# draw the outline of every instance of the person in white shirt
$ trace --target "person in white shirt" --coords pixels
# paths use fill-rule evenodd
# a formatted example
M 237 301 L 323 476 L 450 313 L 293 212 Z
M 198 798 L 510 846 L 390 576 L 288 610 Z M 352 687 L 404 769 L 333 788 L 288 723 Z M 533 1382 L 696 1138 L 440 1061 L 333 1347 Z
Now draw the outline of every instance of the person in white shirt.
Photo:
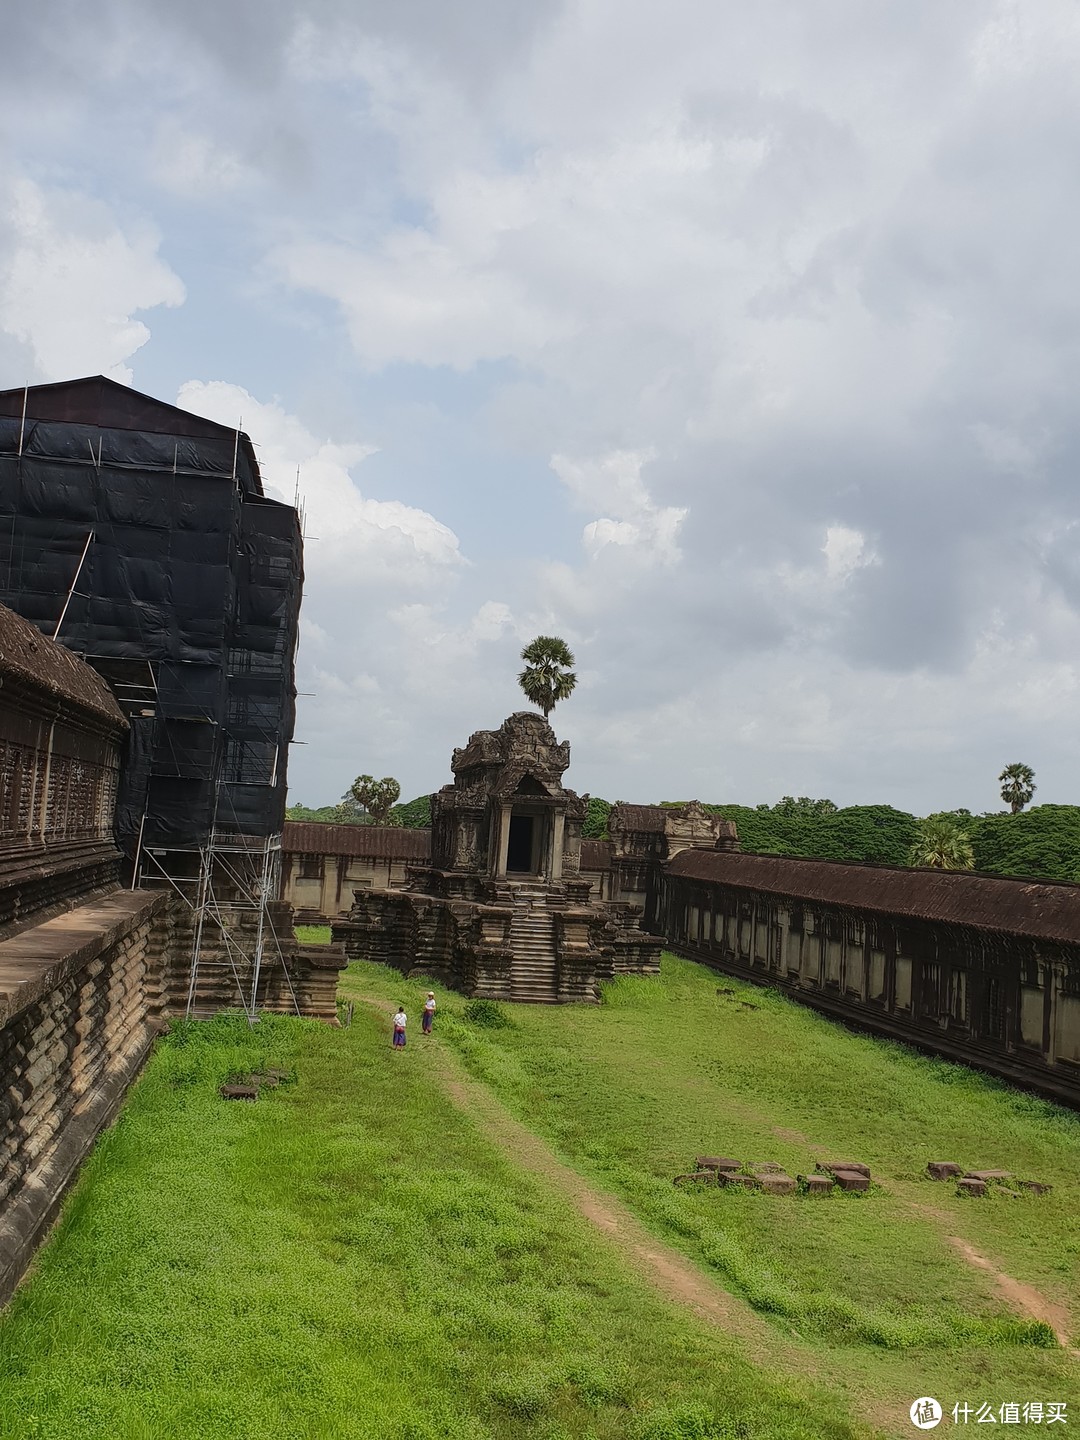
M 422 1030 L 425 1035 L 430 1035 L 432 1032 L 433 1020 L 436 1007 L 436 1001 L 434 992 L 429 991 L 423 1008 L 422 1025 Z
M 406 1033 L 407 1017 L 403 1006 L 399 1005 L 397 1012 L 393 1017 L 393 1048 L 403 1048 L 406 1044 Z

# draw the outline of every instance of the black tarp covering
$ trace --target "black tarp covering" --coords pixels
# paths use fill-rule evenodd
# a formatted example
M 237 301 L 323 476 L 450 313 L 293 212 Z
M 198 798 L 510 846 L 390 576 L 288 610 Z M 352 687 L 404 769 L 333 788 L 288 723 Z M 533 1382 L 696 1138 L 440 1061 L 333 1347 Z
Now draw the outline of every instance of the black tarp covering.
M 82 383 L 29 390 L 24 424 L 18 391 L 0 395 L 0 465 L 0 600 L 52 635 L 79 571 L 58 638 L 97 667 L 113 687 L 132 724 L 116 813 L 119 842 L 131 854 L 142 826 L 144 846 L 198 848 L 213 828 L 247 836 L 274 835 L 283 824 L 288 744 L 293 733 L 295 698 L 293 668 L 302 580 L 302 546 L 296 511 L 264 496 L 248 439 L 132 392 L 95 380 L 94 401 L 104 421 L 113 412 L 176 421 L 176 434 L 52 418 L 58 413 L 78 415 Z M 33 417 L 39 395 L 48 419 Z

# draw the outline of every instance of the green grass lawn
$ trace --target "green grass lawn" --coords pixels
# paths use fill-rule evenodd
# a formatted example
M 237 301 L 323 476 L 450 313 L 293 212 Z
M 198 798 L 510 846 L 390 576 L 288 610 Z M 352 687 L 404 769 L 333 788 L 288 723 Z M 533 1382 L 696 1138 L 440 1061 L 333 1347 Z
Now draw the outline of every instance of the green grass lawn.
M 384 1020 L 361 1005 L 349 1030 L 269 1016 L 252 1031 L 237 1015 L 202 1024 L 178 1023 L 151 1060 L 117 1124 L 100 1142 L 32 1276 L 0 1319 L 0 1435 L 6 1440 L 302 1440 L 514 1440 L 695 1440 L 834 1440 L 867 1433 L 849 1425 L 837 1394 L 753 1366 L 725 1333 L 660 1300 L 556 1193 L 516 1168 L 446 1097 L 420 1044 L 392 1053 Z M 219 1099 L 219 1082 L 266 1064 L 282 1066 L 295 1078 L 251 1104 Z M 513 1064 L 530 1068 L 524 1030 L 513 1032 Z M 605 1017 L 577 1011 L 563 1015 L 570 1029 Z
M 626 979 L 608 987 L 601 1007 L 503 1007 L 513 1025 L 491 1030 L 467 1023 L 461 1000 L 447 996 L 439 1008 L 439 1034 L 512 1111 L 582 1173 L 623 1199 L 653 1231 L 682 1250 L 823 1360 L 830 1375 L 864 1397 L 933 1394 L 955 1401 L 1067 1400 L 1080 1410 L 1080 1371 L 1044 1324 L 1016 1312 L 1001 1297 L 993 1275 L 966 1262 L 949 1237 L 962 1238 L 1001 1269 L 1072 1313 L 1073 1343 L 1080 1341 L 1080 1117 L 969 1070 L 849 1032 L 780 996 L 666 955 L 659 980 Z M 817 1159 L 857 1159 L 870 1165 L 878 1184 L 873 1193 L 821 1199 L 673 1188 L 672 1177 L 691 1168 L 698 1152 L 781 1163 L 793 1174 L 812 1170 Z M 968 1168 L 1001 1168 L 1054 1184 L 1050 1196 L 967 1200 L 924 1174 L 930 1159 L 956 1160 Z M 344 982 L 345 994 L 373 993 L 417 1007 L 423 982 L 405 982 L 381 966 L 353 965 Z
M 294 931 L 296 937 L 301 944 L 331 944 L 331 927 L 327 925 L 297 925 Z

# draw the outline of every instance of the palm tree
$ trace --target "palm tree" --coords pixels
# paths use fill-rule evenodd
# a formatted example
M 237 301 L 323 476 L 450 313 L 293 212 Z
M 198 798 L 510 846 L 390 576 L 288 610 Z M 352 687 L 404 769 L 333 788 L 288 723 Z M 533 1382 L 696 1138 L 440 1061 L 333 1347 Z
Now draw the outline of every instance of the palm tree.
M 389 818 L 389 813 L 400 797 L 400 784 L 391 776 L 376 781 L 371 775 L 365 774 L 356 778 L 341 801 L 343 807 L 355 806 L 368 814 L 377 825 L 385 825 Z
M 1018 813 L 1030 802 L 1036 789 L 1034 781 L 1034 771 L 1027 764 L 1015 763 L 1006 766 L 998 778 L 1002 785 L 1001 794 L 1003 800 L 1010 805 L 1012 813 Z
M 518 681 L 527 699 L 542 709 L 546 721 L 556 703 L 569 697 L 576 684 L 576 676 L 570 669 L 575 663 L 573 654 L 561 637 L 539 636 L 521 651 L 521 657 L 526 663 L 526 669 L 518 676 Z
M 919 822 L 915 841 L 909 855 L 909 863 L 914 866 L 957 870 L 974 868 L 974 852 L 970 836 L 947 816 L 931 816 Z

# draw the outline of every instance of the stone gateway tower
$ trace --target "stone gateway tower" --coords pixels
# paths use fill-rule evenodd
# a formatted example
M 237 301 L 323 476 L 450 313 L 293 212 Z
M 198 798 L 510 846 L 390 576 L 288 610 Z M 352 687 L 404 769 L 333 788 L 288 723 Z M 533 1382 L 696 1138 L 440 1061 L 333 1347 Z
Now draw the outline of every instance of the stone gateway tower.
M 333 924 L 334 939 L 343 941 L 349 957 L 379 960 L 404 970 L 434 975 L 470 996 L 537 1002 L 597 1000 L 599 982 L 622 973 L 650 974 L 658 971 L 660 940 L 640 930 L 641 905 L 594 899 L 590 880 L 580 872 L 581 832 L 587 801 L 561 784 L 570 759 L 569 743 L 559 743 L 547 721 L 531 711 L 511 715 L 497 731 L 477 731 L 452 757 L 453 782 L 432 797 L 432 840 L 430 865 L 412 868 L 405 889 L 358 892 L 348 918 Z

